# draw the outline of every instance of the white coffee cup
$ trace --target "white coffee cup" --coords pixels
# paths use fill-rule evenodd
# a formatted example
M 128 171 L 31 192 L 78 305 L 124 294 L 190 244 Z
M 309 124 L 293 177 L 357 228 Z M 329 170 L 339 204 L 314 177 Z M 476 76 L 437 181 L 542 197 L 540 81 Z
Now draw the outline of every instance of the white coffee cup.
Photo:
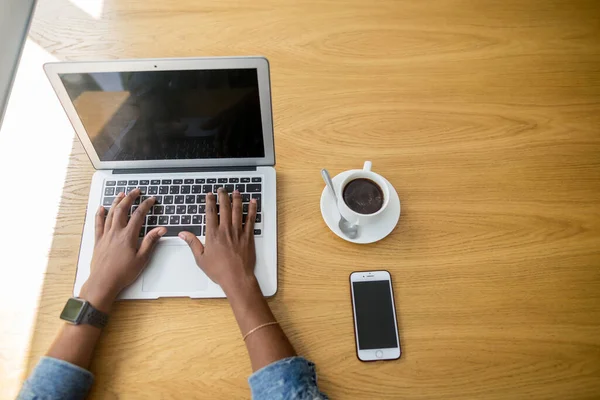
M 380 175 L 371 171 L 372 165 L 371 161 L 366 161 L 362 170 L 356 170 L 350 173 L 336 190 L 338 207 L 342 216 L 353 224 L 364 225 L 371 223 L 381 214 L 385 211 L 389 203 L 390 192 L 386 180 Z M 376 183 L 381 188 L 383 195 L 383 203 L 381 208 L 373 214 L 365 214 L 359 213 L 349 208 L 343 198 L 344 190 L 347 184 L 356 179 L 362 179 L 368 179 Z

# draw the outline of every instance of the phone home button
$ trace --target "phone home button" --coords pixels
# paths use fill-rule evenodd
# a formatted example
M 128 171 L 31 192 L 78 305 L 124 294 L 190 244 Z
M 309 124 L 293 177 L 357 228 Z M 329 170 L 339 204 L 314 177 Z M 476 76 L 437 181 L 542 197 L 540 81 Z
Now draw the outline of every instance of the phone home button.
M 383 355 L 382 351 L 378 350 L 375 354 L 377 358 L 382 358 L 383 356 Z

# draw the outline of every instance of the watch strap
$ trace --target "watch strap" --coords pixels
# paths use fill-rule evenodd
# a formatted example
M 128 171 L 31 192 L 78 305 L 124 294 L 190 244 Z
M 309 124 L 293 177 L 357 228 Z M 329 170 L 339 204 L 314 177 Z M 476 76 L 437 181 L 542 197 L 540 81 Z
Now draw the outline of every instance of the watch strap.
M 80 321 L 80 323 L 83 323 L 91 325 L 101 329 L 107 325 L 108 321 L 108 316 L 107 314 L 96 309 L 87 301 L 87 306 L 85 312 Z

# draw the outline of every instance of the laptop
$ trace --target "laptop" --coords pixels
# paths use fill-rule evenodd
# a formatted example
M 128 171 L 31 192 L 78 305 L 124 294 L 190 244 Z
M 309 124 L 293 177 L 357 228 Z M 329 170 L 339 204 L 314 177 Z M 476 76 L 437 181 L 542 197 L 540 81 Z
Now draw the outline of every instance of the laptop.
M 209 279 L 196 264 L 190 249 L 177 235 L 182 230 L 194 232 L 203 243 L 206 232 L 205 215 L 206 195 L 222 187 L 230 193 L 237 189 L 241 192 L 245 215 L 251 198 L 258 199 L 258 210 L 254 232 L 257 258 L 255 272 L 263 294 L 270 297 L 277 292 L 277 228 L 275 159 L 269 69 L 268 60 L 262 57 L 227 57 L 223 58 L 149 59 L 119 61 L 47 63 L 44 69 L 60 101 L 96 171 L 92 179 L 73 292 L 76 297 L 90 274 L 90 264 L 94 247 L 94 215 L 100 204 L 109 209 L 117 193 L 141 188 L 141 202 L 150 195 L 157 198 L 140 233 L 140 239 L 155 226 L 167 227 L 167 234 L 161 238 L 147 267 L 136 282 L 121 293 L 121 299 L 152 299 L 162 297 L 214 298 L 226 296 L 220 286 Z M 133 212 L 139 203 L 139 199 L 132 207 Z

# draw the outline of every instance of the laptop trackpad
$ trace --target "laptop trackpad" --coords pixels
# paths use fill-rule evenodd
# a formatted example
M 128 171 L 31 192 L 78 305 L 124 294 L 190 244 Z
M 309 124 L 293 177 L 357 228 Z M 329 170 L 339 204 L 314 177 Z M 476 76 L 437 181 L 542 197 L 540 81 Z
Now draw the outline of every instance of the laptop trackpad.
M 196 264 L 190 249 L 186 246 L 171 246 L 159 244 L 143 276 L 142 290 L 145 292 L 193 292 L 205 290 L 207 287 L 209 279 L 200 269 Z

